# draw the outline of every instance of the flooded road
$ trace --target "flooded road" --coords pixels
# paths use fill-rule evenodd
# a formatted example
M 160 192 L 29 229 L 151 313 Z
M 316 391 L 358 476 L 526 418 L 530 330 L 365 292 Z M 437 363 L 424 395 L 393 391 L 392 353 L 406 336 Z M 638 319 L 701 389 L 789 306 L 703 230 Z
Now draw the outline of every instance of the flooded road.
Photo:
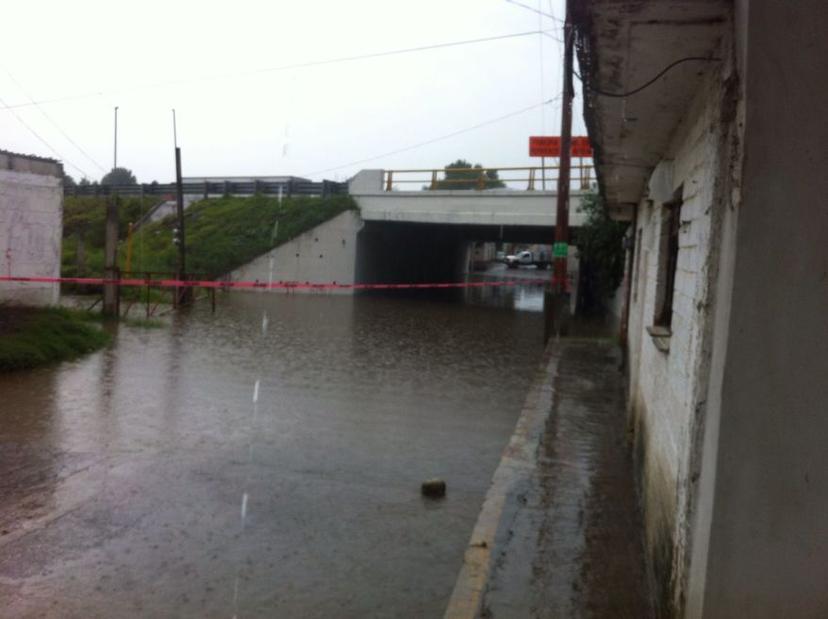
M 111 348 L 74 362 L 0 378 L 0 617 L 289 617 L 440 616 L 450 594 L 487 487 L 519 413 L 541 349 L 542 315 L 530 291 L 473 294 L 466 302 L 405 298 L 244 294 L 223 295 L 214 316 L 206 303 L 174 317 L 161 329 L 120 328 Z M 419 482 L 434 476 L 447 480 L 448 496 L 437 503 L 420 498 Z M 270 317 L 266 335 L 261 328 L 263 311 Z

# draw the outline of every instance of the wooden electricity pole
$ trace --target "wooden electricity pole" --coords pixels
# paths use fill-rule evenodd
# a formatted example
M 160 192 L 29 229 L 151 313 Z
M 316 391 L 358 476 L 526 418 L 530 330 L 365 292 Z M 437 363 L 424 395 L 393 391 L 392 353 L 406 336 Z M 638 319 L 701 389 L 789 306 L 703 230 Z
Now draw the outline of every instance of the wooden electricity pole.
M 573 62 L 574 40 L 573 29 L 570 17 L 569 2 L 567 2 L 566 20 L 564 27 L 564 56 L 561 125 L 561 145 L 559 173 L 557 185 L 557 200 L 555 234 L 555 243 L 553 248 L 554 262 L 553 289 L 559 296 L 568 293 L 567 276 L 567 262 L 569 231 L 569 211 L 571 155 L 572 106 L 574 97 L 573 74 Z
M 573 71 L 574 36 L 569 5 L 571 0 L 567 0 L 564 30 L 564 55 L 560 147 L 560 160 L 557 184 L 557 196 L 555 230 L 553 250 L 553 272 L 551 289 L 544 294 L 544 342 L 554 335 L 566 334 L 570 305 L 568 285 L 567 264 L 569 233 L 569 195 L 570 191 L 572 104 L 574 96 Z
M 118 277 L 117 260 L 118 232 L 119 220 L 117 195 L 110 195 L 107 201 L 106 210 L 105 233 L 104 264 L 104 279 L 108 282 L 103 284 L 103 315 L 110 317 L 118 317 L 119 313 L 118 303 L 119 289 L 117 282 Z
M 118 222 L 118 203 L 117 192 L 113 191 L 108 197 L 106 210 L 104 259 L 104 279 L 108 282 L 103 284 L 103 315 L 111 317 L 119 317 L 118 303 L 120 291 L 116 280 L 119 279 L 117 266 Z M 118 106 L 114 110 L 114 139 L 113 172 L 117 167 Z
M 182 175 L 181 162 L 181 149 L 177 145 L 177 134 L 175 109 L 173 109 L 174 140 L 176 173 L 176 198 L 177 232 L 174 236 L 178 246 L 178 250 L 176 274 L 176 279 L 180 281 L 186 277 L 186 241 L 184 217 L 184 209 Z M 191 297 L 191 288 L 186 288 L 180 289 L 176 287 L 175 294 L 175 304 L 189 301 Z

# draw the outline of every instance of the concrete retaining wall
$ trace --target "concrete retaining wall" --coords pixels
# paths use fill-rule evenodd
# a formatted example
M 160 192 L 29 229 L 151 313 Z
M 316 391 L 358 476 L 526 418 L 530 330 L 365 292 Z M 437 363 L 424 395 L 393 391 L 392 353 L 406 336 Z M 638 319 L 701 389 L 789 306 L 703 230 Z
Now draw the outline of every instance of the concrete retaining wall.
M 230 281 L 255 281 L 267 282 L 271 276 L 271 260 L 273 269 L 272 276 L 273 281 L 307 282 L 334 282 L 346 284 L 355 283 L 356 269 L 357 235 L 363 224 L 357 212 L 347 211 L 266 253 L 247 264 L 229 273 Z
M 32 277 L 60 277 L 63 193 L 62 184 L 62 166 L 54 161 L 9 153 L 0 151 L 0 270 L 5 275 Z M 45 305 L 57 303 L 59 296 L 59 284 L 11 283 L 0 283 L 0 303 Z

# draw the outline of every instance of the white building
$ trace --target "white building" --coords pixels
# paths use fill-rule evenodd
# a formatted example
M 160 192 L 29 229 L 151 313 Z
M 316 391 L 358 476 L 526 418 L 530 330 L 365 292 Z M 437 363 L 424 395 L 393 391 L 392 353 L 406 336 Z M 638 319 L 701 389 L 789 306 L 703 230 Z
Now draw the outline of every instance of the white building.
M 63 203 L 63 166 L 55 160 L 0 151 L 0 271 L 4 276 L 29 277 L 60 277 Z M 35 305 L 56 304 L 59 297 L 59 283 L 18 283 L 0 282 L 0 304 L 7 303 Z
M 821 0 L 776 1 L 772 0 L 582 0 L 571 2 L 586 103 L 585 114 L 595 151 L 601 191 L 615 216 L 630 221 L 634 244 L 629 256 L 628 356 L 630 417 L 645 520 L 648 566 L 662 617 L 828 617 L 828 205 L 828 99 L 828 5 Z M 676 61 L 664 75 L 635 92 Z

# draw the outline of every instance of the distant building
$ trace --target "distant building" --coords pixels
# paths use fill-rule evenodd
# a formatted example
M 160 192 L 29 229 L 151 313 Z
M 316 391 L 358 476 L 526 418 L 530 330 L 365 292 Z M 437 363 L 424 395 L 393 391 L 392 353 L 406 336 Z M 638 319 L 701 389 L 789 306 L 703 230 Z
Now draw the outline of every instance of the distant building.
M 55 160 L 13 153 L 0 150 L 0 258 L 2 275 L 30 277 L 60 277 L 63 203 L 63 167 Z M 59 283 L 18 283 L 0 282 L 0 303 L 39 305 L 56 304 L 59 298 Z

